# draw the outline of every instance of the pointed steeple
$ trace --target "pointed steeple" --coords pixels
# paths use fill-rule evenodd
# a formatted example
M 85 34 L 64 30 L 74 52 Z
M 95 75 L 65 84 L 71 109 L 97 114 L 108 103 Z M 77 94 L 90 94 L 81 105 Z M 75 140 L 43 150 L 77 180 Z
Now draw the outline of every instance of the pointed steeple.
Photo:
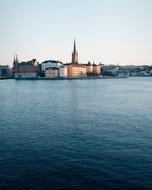
M 15 74 L 17 70 L 18 60 L 17 56 L 14 51 L 14 55 L 13 66 L 13 77 L 15 77 Z
M 74 48 L 72 54 L 72 63 L 74 64 L 78 63 L 78 53 L 76 49 L 76 41 L 74 37 Z
M 13 63 L 17 62 L 16 61 L 16 56 L 14 51 L 14 56 Z
M 18 55 L 16 53 L 16 63 L 19 63 L 18 59 Z
M 76 42 L 74 37 L 74 48 L 73 53 L 76 53 Z
M 18 57 L 16 53 L 16 61 L 18 64 Z

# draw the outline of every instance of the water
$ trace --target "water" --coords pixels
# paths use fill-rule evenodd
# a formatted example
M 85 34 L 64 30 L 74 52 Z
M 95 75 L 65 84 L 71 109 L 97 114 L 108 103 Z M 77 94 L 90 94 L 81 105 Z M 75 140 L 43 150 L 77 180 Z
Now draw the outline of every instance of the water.
M 114 189 L 118 190 L 139 189 L 152 189 L 152 87 L 152 78 L 131 78 L 127 79 L 87 80 L 63 81 L 20 81 L 10 80 L 0 81 L 0 190 L 22 190 L 26 189 L 47 190 L 69 190 L 99 190 Z

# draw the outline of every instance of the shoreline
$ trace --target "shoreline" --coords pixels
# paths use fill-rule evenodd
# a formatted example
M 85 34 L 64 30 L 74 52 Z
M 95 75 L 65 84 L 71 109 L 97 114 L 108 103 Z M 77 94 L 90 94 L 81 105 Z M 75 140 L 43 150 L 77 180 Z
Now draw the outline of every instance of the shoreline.
M 78 78 L 48 78 L 44 77 L 32 78 L 15 78 L 15 80 L 90 80 L 105 79 L 116 79 L 127 78 L 129 77 L 113 77 L 106 76 L 102 77 L 84 77 L 80 78 L 82 77 Z
M 140 77 L 147 78 L 152 77 L 152 76 L 131 76 L 127 77 L 129 76 L 120 77 L 104 76 L 100 77 L 91 77 L 75 78 L 48 78 L 44 77 L 30 78 L 0 78 L 0 80 L 90 80 L 105 79 L 122 79 L 135 78 L 139 77 L 142 78 Z

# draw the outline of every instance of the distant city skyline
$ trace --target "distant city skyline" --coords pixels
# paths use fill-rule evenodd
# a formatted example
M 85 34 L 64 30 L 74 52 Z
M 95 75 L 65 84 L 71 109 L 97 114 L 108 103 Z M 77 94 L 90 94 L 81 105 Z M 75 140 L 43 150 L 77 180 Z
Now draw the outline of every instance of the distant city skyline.
M 0 25 L 1 29 L 0 38 L 0 65 L 4 65 L 6 64 L 12 66 L 14 53 L 16 53 L 20 61 L 29 60 L 35 58 L 40 62 L 49 59 L 61 60 L 65 63 L 71 61 L 71 53 L 73 49 L 73 41 L 75 36 L 79 55 L 79 63 L 85 63 L 89 61 L 97 63 L 109 64 L 132 65 L 152 65 L 152 58 L 151 54 L 152 50 L 152 27 L 151 23 L 152 19 L 152 0 L 114 0 L 62 0 L 25 0 L 0 0 Z

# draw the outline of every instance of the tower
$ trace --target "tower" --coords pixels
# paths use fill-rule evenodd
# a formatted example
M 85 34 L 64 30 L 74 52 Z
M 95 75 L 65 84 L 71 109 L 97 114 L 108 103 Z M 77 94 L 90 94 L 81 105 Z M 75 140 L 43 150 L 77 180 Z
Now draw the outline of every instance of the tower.
M 13 75 L 14 77 L 17 70 L 17 68 L 19 61 L 18 62 L 18 57 L 19 56 L 15 55 L 15 52 L 14 54 L 13 67 Z
M 76 49 L 76 42 L 74 38 L 74 47 L 72 55 L 72 64 L 78 64 L 78 53 Z

